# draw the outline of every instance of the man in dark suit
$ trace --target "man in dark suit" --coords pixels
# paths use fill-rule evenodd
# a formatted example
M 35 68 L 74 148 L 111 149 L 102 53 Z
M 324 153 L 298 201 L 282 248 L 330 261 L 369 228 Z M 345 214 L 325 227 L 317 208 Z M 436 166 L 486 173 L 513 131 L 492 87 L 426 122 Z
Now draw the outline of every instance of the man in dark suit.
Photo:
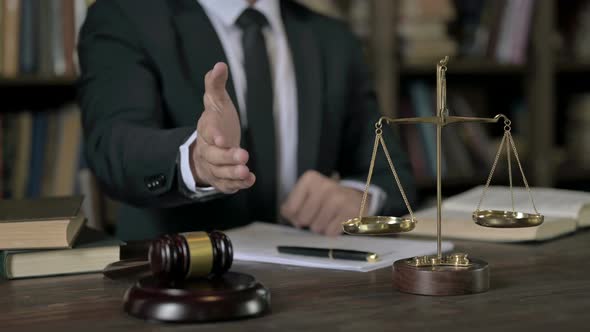
M 374 123 L 379 117 L 374 92 L 362 59 L 361 46 L 342 22 L 314 13 L 290 0 L 98 0 L 90 9 L 80 35 L 78 50 L 81 68 L 79 98 L 82 108 L 87 160 L 107 194 L 124 203 L 120 211 L 118 234 L 124 240 L 150 238 L 163 233 L 230 228 L 257 220 L 288 223 L 327 235 L 340 234 L 341 222 L 358 215 L 374 139 Z M 407 211 L 384 158 L 379 158 L 375 166 L 367 212 L 371 214 L 400 215 Z M 407 159 L 389 128 L 384 129 L 384 138 L 389 144 L 396 167 L 410 200 L 414 198 L 414 186 Z

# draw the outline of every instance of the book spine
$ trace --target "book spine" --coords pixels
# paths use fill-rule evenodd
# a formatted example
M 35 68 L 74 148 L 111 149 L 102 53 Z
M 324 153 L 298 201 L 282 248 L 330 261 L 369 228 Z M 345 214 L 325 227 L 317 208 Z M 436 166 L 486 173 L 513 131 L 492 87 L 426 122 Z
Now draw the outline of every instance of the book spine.
M 51 54 L 52 66 L 54 74 L 58 76 L 64 75 L 66 71 L 66 63 L 64 51 L 64 45 L 63 36 L 64 38 L 62 19 L 62 1 L 50 1 L 51 21 L 50 19 L 51 29 L 50 35 L 51 39 Z
M 40 1 L 39 29 L 39 41 L 40 45 L 39 50 L 39 72 L 41 76 L 49 76 L 53 75 L 52 50 L 52 20 L 57 19 L 52 17 L 51 6 L 50 1 Z
M 38 66 L 38 54 L 37 50 L 38 44 L 38 26 L 39 22 L 38 18 L 39 10 L 37 1 L 29 0 L 22 0 L 21 4 L 20 37 L 19 47 L 20 59 L 20 73 L 25 74 L 33 74 L 37 72 Z
M 28 111 L 20 111 L 17 116 L 17 141 L 18 143 L 16 149 L 15 159 L 13 167 L 14 172 L 12 175 L 12 192 L 13 198 L 19 199 L 25 197 L 28 174 L 31 149 L 32 114 Z
M 528 39 L 532 17 L 532 15 L 534 4 L 532 0 L 521 0 L 521 7 L 519 11 L 520 15 L 518 18 L 518 23 L 519 25 L 515 33 L 512 58 L 512 62 L 516 64 L 524 64 L 526 61 L 526 52 L 528 44 Z
M 29 172 L 27 192 L 27 197 L 38 197 L 41 193 L 41 186 L 45 148 L 44 143 L 47 138 L 47 114 L 42 111 L 34 113 L 33 121 L 31 156 L 29 160 Z
M 64 59 L 65 61 L 65 76 L 73 76 L 75 73 L 74 54 L 75 52 L 75 19 L 74 4 L 74 0 L 62 0 L 62 12 L 63 34 Z
M 0 199 L 4 199 L 4 190 L 5 192 L 4 183 L 4 163 L 6 162 L 4 156 L 4 151 L 3 147 L 4 141 L 4 137 L 5 135 L 3 114 L 0 114 Z
M 3 55 L 3 75 L 7 77 L 14 77 L 18 75 L 19 54 L 19 38 L 20 2 L 17 0 L 4 0 L 4 27 L 3 32 L 4 36 Z
M 432 102 L 432 94 L 427 84 L 422 81 L 415 81 L 410 86 L 410 93 L 412 101 L 415 107 L 415 113 L 420 117 L 430 117 L 435 116 L 434 107 Z M 431 176 L 436 178 L 436 127 L 431 124 L 424 123 L 418 125 L 419 128 L 422 135 L 426 153 L 426 157 Z M 444 156 L 441 156 L 442 170 L 442 175 L 446 175 L 446 162 Z
M 0 251 L 0 278 L 6 279 L 10 279 L 10 276 L 8 272 L 7 262 L 8 254 L 4 251 Z
M 0 74 L 4 73 L 3 72 L 4 56 L 5 48 L 4 44 L 5 36 L 5 23 L 6 19 L 5 14 L 5 5 L 4 0 L 0 1 Z

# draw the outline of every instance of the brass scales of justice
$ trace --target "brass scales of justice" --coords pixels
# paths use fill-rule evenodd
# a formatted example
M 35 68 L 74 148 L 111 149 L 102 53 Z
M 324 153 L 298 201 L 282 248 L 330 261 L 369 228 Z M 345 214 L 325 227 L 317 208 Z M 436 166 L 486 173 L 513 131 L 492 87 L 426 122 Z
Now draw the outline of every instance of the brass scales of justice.
M 497 123 L 500 119 L 504 119 L 504 135 L 501 141 L 479 202 L 472 216 L 474 222 L 483 227 L 506 228 L 533 227 L 541 224 L 545 218 L 537 210 L 511 134 L 510 120 L 504 114 L 499 114 L 492 118 L 466 117 L 450 116 L 447 108 L 446 95 L 446 76 L 448 56 L 437 63 L 437 95 L 436 116 L 430 117 L 400 118 L 381 117 L 375 125 L 375 140 L 368 175 L 358 218 L 354 218 L 343 223 L 343 232 L 353 235 L 381 235 L 408 232 L 414 229 L 417 222 L 382 136 L 383 121 L 387 124 L 412 124 L 427 123 L 436 125 L 436 173 L 437 195 L 437 255 L 408 258 L 396 261 L 393 265 L 393 286 L 401 292 L 425 295 L 454 295 L 484 292 L 489 289 L 489 265 L 483 260 L 469 257 L 464 253 L 454 253 L 442 256 L 441 247 L 442 238 L 441 231 L 442 222 L 441 209 L 441 148 L 442 128 L 450 124 L 474 122 L 485 123 Z M 381 145 L 410 217 L 374 216 L 363 216 L 377 152 L 379 145 Z M 495 210 L 482 210 L 481 205 L 488 189 L 505 144 L 509 181 L 513 209 L 507 211 Z M 513 153 L 531 201 L 535 213 L 528 213 L 515 211 L 512 179 L 511 152 Z

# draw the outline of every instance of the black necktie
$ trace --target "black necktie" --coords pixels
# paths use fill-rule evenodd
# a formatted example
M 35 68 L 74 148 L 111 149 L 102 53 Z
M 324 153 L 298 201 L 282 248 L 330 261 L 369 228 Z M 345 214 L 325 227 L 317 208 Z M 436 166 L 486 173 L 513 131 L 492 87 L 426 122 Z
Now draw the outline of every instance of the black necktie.
M 244 64 L 247 86 L 246 95 L 247 131 L 245 136 L 247 146 L 250 153 L 250 160 L 249 164 L 257 179 L 249 194 L 249 202 L 251 210 L 250 220 L 275 221 L 277 217 L 276 208 L 277 185 L 276 178 L 276 152 L 273 113 L 273 91 L 271 73 L 266 45 L 262 31 L 263 27 L 267 26 L 268 22 L 264 15 L 255 9 L 248 8 L 241 14 L 236 23 L 243 31 L 242 41 L 244 54 Z

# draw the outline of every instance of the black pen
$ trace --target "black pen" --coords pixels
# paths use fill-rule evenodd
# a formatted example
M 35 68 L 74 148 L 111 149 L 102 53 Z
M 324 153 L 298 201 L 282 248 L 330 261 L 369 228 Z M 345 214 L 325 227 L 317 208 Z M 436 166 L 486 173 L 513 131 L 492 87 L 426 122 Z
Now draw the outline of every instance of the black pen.
M 277 248 L 279 253 L 307 256 L 322 257 L 333 259 L 340 259 L 361 261 L 374 262 L 379 261 L 378 255 L 375 253 L 353 250 L 321 248 L 319 248 L 292 246 L 278 246 Z

